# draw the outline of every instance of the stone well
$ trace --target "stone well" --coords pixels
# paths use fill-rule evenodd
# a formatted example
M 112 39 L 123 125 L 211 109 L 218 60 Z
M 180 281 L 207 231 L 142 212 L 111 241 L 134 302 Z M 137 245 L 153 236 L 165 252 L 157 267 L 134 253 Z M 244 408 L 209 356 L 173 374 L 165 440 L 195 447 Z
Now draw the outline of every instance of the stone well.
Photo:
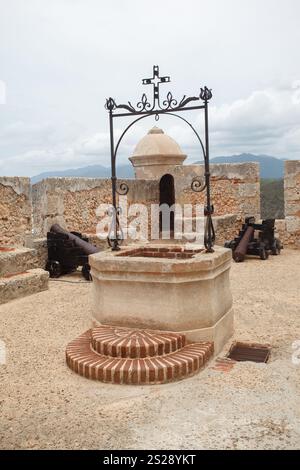
M 133 328 L 145 328 L 153 330 L 161 330 L 184 333 L 189 342 L 206 341 L 213 341 L 215 354 L 219 352 L 233 332 L 233 321 L 232 298 L 229 280 L 229 274 L 231 263 L 231 250 L 216 246 L 214 253 L 206 253 L 203 247 L 194 245 L 190 248 L 177 245 L 146 244 L 142 246 L 122 247 L 120 251 L 105 251 L 90 256 L 91 273 L 93 278 L 93 315 L 94 325 L 110 325 Z

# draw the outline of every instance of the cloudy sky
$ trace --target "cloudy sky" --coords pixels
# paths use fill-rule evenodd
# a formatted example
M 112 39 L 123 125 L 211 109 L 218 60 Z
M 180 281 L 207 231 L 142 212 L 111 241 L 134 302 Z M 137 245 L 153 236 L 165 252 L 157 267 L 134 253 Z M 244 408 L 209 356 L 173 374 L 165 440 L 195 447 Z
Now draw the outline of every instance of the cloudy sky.
M 183 94 L 194 95 L 199 93 L 200 86 L 206 85 L 213 89 L 210 113 L 211 151 L 213 156 L 250 152 L 300 160 L 300 0 L 294 0 L 109 0 L 0 0 L 0 175 L 32 175 L 48 170 L 73 168 L 94 164 L 109 165 L 109 147 L 107 113 L 104 108 L 105 98 L 111 96 L 121 103 L 128 99 L 136 104 L 145 90 L 151 95 L 151 88 L 141 85 L 141 78 L 152 76 L 152 65 L 159 64 L 161 75 L 170 75 L 172 83 L 160 86 L 162 95 L 170 90 L 180 99 Z M 167 117 L 160 120 L 159 125 L 179 142 L 192 161 L 201 158 L 196 141 L 189 130 Z M 119 154 L 119 163 L 126 162 L 139 138 L 155 123 L 150 119 L 130 132 Z M 201 128 L 203 118 L 194 112 L 188 117 Z M 125 121 L 117 125 L 120 131 Z

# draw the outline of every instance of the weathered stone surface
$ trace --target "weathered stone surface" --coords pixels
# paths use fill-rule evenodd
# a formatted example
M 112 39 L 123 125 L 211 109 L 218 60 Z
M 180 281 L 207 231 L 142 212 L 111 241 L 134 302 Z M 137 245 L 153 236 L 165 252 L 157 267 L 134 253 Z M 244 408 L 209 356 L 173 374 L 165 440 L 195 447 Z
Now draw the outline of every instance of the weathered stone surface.
M 276 219 L 275 222 L 275 236 L 280 239 L 281 243 L 282 241 L 283 246 L 287 246 L 288 244 L 288 237 L 286 229 L 286 219 Z
M 288 216 L 285 219 L 286 225 L 286 229 L 288 233 L 292 234 L 300 231 L 300 217 Z
M 100 203 L 110 203 L 111 193 L 110 180 L 106 179 L 84 178 L 49 178 L 34 185 L 32 189 L 33 201 L 33 215 L 35 236 L 45 236 L 52 224 L 57 223 L 69 230 L 75 230 L 87 233 L 91 232 L 95 234 L 97 225 L 96 210 Z
M 215 216 L 230 214 L 236 214 L 239 221 L 241 221 L 247 216 L 253 216 L 259 219 L 260 213 L 260 187 L 259 164 L 255 163 L 245 163 L 241 164 L 211 164 L 211 196 L 215 211 Z M 205 204 L 205 191 L 201 193 L 196 193 L 191 190 L 191 182 L 194 177 L 199 176 L 203 178 L 204 174 L 204 165 L 198 165 L 187 165 L 174 167 L 173 172 L 175 188 L 175 197 L 180 204 Z
M 30 179 L 23 177 L 0 177 L 0 246 L 6 245 L 24 246 L 26 237 L 27 234 L 31 232 L 32 228 L 31 211 L 31 192 Z
M 226 214 L 228 215 L 216 216 L 213 217 L 213 222 L 216 235 L 216 244 L 223 246 L 225 241 L 229 241 L 233 239 L 240 228 L 240 222 L 236 214 Z
M 111 203 L 111 183 L 109 179 L 76 178 L 51 178 L 33 185 L 33 207 L 35 236 L 44 236 L 52 224 L 56 222 L 69 230 L 81 231 L 91 237 L 95 236 L 97 223 L 101 220 L 96 214 L 97 207 L 102 203 Z M 259 217 L 260 207 L 259 184 L 259 166 L 254 163 L 247 164 L 211 165 L 212 181 L 212 199 L 215 209 L 215 217 L 230 214 L 237 214 L 236 226 L 232 226 L 232 235 L 236 230 L 237 225 L 248 215 Z M 175 165 L 169 172 L 174 176 L 175 192 L 175 201 L 180 204 L 205 204 L 205 193 L 196 193 L 191 190 L 191 181 L 194 176 L 203 175 L 203 165 Z M 149 180 L 140 179 L 132 180 L 124 180 L 129 186 L 127 197 L 129 206 L 136 203 L 144 204 L 148 211 L 148 238 L 151 239 L 151 204 L 159 204 L 159 178 Z M 217 236 L 220 241 L 228 239 L 228 227 L 222 232 L 224 225 L 219 223 Z M 95 243 L 99 246 L 106 246 L 106 240 Z M 128 218 L 128 225 L 136 217 L 131 215 Z M 126 229 L 126 224 L 122 223 L 123 228 Z
M 8 274 L 4 276 L 0 277 L 0 305 L 14 299 L 37 293 L 38 292 L 48 289 L 48 283 L 49 273 L 41 269 L 30 269 L 22 273 L 14 274 Z
M 10 247 L 12 248 L 0 249 L 0 276 L 3 276 L 7 274 L 13 274 L 23 272 L 29 269 L 36 267 L 36 260 L 35 256 L 36 254 L 35 250 L 27 248 L 18 248 Z
M 0 177 L 0 246 L 31 246 L 26 242 L 32 231 L 31 211 L 33 214 L 34 238 L 45 236 L 52 223 L 58 223 L 69 230 L 74 230 L 84 233 L 92 239 L 94 244 L 104 249 L 107 245 L 106 240 L 96 238 L 96 225 L 102 218 L 95 213 L 99 204 L 111 204 L 111 182 L 109 178 L 50 178 L 33 185 L 32 212 L 31 208 L 31 194 L 29 178 Z M 211 191 L 216 227 L 217 242 L 223 244 L 224 240 L 232 239 L 240 227 L 246 216 L 260 217 L 260 194 L 259 165 L 255 162 L 235 164 L 211 164 Z M 196 193 L 191 190 L 191 182 L 194 176 L 204 177 L 204 165 L 182 165 L 174 160 L 163 168 L 146 177 L 151 179 L 142 179 L 140 172 L 136 180 L 124 180 L 130 188 L 127 197 L 129 206 L 137 203 L 146 205 L 149 219 L 144 222 L 142 229 L 147 228 L 148 239 L 151 240 L 151 204 L 159 204 L 159 181 L 162 174 L 168 172 L 174 177 L 175 195 L 175 202 L 183 208 L 185 204 L 205 204 L 205 193 Z M 285 216 L 293 218 L 285 223 L 285 230 L 281 229 L 281 238 L 286 245 L 297 248 L 299 244 L 299 235 L 294 218 L 300 218 L 300 161 L 286 161 L 284 185 L 285 193 Z M 173 157 L 180 158 L 183 154 L 178 145 L 171 139 L 174 145 Z M 236 217 L 234 224 L 230 227 L 229 218 L 218 223 L 218 217 L 231 215 Z M 126 235 L 127 227 L 130 236 L 129 226 L 136 215 L 128 216 L 128 227 L 123 222 L 121 214 L 121 224 Z M 146 159 L 151 157 L 162 160 L 161 150 L 158 146 L 157 154 L 146 152 Z M 157 165 L 149 166 L 157 169 L 166 162 L 156 160 Z M 136 158 L 143 159 L 143 155 L 137 153 Z M 143 160 L 138 162 L 143 166 Z M 144 168 L 148 167 L 144 161 Z M 132 241 L 129 236 L 128 243 Z
M 33 210 L 34 228 L 35 236 L 45 236 L 47 232 L 53 223 L 58 223 L 68 230 L 73 230 L 95 237 L 98 222 L 102 219 L 96 214 L 97 209 L 100 204 L 111 204 L 111 183 L 110 179 L 92 178 L 50 178 L 33 185 Z M 150 215 L 150 204 L 159 201 L 157 182 L 141 180 L 130 180 L 122 179 L 121 181 L 126 182 L 129 187 L 129 192 L 127 196 L 128 204 L 140 203 L 145 205 L 148 209 Z M 97 246 L 104 244 L 101 239 Z M 133 218 L 129 216 L 129 221 Z
M 31 243 L 32 250 L 33 248 L 35 252 L 35 256 L 34 267 L 45 269 L 46 264 L 48 257 L 47 239 L 45 238 L 34 238 Z
M 296 161 L 285 161 L 284 191 L 285 207 L 285 231 L 281 231 L 281 236 L 285 244 L 294 248 L 300 248 L 300 160 Z

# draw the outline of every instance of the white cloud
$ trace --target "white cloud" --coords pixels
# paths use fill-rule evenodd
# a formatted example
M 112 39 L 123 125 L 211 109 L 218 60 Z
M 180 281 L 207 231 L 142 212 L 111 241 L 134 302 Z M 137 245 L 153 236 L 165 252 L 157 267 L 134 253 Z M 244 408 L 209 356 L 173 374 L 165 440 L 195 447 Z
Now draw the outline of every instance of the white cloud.
M 288 158 L 300 158 L 300 107 L 298 103 L 299 86 L 294 84 L 289 87 L 282 87 L 256 91 L 246 98 L 237 100 L 231 103 L 218 106 L 210 105 L 210 139 L 212 156 L 223 155 L 245 152 L 271 155 Z M 7 146 L 16 141 L 26 150 L 3 159 L 0 167 L 2 173 L 32 175 L 47 170 L 74 168 L 98 163 L 109 167 L 110 161 L 109 133 L 104 131 L 90 134 L 85 132 L 83 136 L 77 136 L 78 126 L 67 125 L 62 129 L 57 129 L 54 124 L 27 124 L 23 122 L 17 122 L 1 130 L 0 136 L 0 146 Z M 150 119 L 133 127 L 125 138 L 120 147 L 118 157 L 118 163 L 125 163 L 139 140 L 153 124 L 160 126 L 179 143 L 190 160 L 201 159 L 201 148 L 189 127 L 168 117 L 163 118 L 157 123 Z M 195 121 L 195 127 L 203 132 L 203 116 L 198 115 Z M 116 142 L 121 134 L 123 128 L 119 127 L 115 129 Z
M 4 129 L 0 135 L 0 148 L 18 140 L 20 147 L 28 149 L 28 150 L 5 157 L 0 158 L 0 173 L 7 175 L 32 176 L 40 172 L 76 168 L 94 164 L 100 164 L 104 166 L 110 166 L 110 139 L 108 133 L 102 132 L 75 138 L 67 138 L 66 134 L 59 133 L 56 136 L 55 129 L 51 126 L 28 125 L 18 122 Z M 144 129 L 138 126 L 123 140 L 118 156 L 118 163 L 125 163 L 132 152 L 135 145 L 144 134 Z M 115 131 L 116 142 L 121 134 L 122 130 L 117 128 Z
M 299 139 L 300 63 L 296 45 L 300 43 L 300 30 L 299 26 L 300 0 L 209 0 L 189 0 L 184 6 L 180 0 L 138 0 L 106 2 L 77 0 L 53 0 L 47 2 L 38 0 L 11 0 L 2 4 L 0 19 L 0 55 L 1 69 L 0 84 L 7 84 L 6 103 L 0 106 L 0 173 L 29 175 L 48 170 L 83 166 L 96 163 L 110 165 L 107 113 L 104 109 L 105 98 L 112 96 L 119 102 L 129 100 L 136 104 L 144 91 L 151 97 L 151 87 L 143 87 L 140 79 L 151 75 L 153 63 L 160 64 L 161 75 L 171 75 L 171 84 L 160 87 L 163 97 L 170 90 L 180 100 L 183 94 L 194 95 L 205 84 L 212 88 L 214 94 L 210 109 L 210 127 L 211 155 L 218 155 L 242 152 L 265 153 L 292 158 L 300 158 L 298 146 Z M 191 131 L 178 120 L 161 119 L 158 124 L 177 140 L 191 159 L 199 159 L 201 155 L 198 144 Z M 137 142 L 154 122 L 149 119 L 131 130 L 122 143 L 118 157 L 118 162 L 125 162 Z M 200 123 L 200 119 L 190 115 L 192 122 Z
M 214 154 L 228 154 L 240 152 L 263 153 L 286 158 L 300 158 L 300 141 L 296 142 L 300 132 L 300 107 L 298 102 L 299 96 L 299 88 L 293 85 L 287 88 L 274 88 L 256 91 L 246 98 L 237 100 L 229 104 L 225 104 L 218 107 L 212 106 L 210 112 L 210 125 L 212 150 Z

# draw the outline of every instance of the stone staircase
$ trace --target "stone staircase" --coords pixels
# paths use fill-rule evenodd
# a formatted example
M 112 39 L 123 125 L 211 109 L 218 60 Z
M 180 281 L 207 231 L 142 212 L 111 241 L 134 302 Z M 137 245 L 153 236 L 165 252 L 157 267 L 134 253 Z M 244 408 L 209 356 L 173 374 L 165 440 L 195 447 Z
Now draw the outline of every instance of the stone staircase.
M 0 305 L 14 299 L 29 295 L 48 289 L 48 280 L 49 276 L 47 272 L 37 267 L 38 263 L 36 256 L 36 250 L 28 248 L 0 247 Z
M 87 378 L 109 383 L 138 385 L 153 384 L 160 384 L 185 378 L 196 373 L 205 366 L 213 354 L 213 343 L 209 342 L 194 343 L 186 344 L 185 335 L 178 333 L 148 330 L 141 330 L 108 326 L 99 326 L 86 332 L 68 344 L 66 350 L 66 363 L 76 373 Z

